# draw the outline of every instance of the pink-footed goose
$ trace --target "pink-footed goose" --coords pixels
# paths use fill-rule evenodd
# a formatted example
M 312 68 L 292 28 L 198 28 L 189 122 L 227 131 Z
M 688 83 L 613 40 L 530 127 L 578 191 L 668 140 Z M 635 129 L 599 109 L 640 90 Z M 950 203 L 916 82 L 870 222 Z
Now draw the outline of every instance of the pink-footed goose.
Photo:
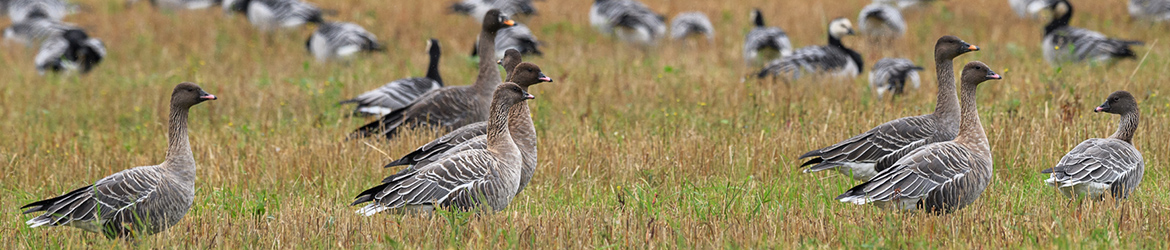
M 453 130 L 473 123 L 487 120 L 492 97 L 495 87 L 502 83 L 494 53 L 486 53 L 480 56 L 478 65 L 479 71 L 476 81 L 473 85 L 465 86 L 449 86 L 428 92 L 407 106 L 390 112 L 376 121 L 371 122 L 357 129 L 350 134 L 349 138 L 359 138 L 379 135 L 388 139 L 393 138 L 401 127 L 405 127 L 428 125 L 440 128 L 445 131 Z M 499 10 L 491 10 L 486 15 L 479 38 L 479 51 L 495 51 L 495 38 L 498 30 L 516 24 L 513 20 L 501 14 Z
M 913 211 L 919 208 L 934 213 L 949 213 L 965 207 L 978 198 L 993 178 L 993 163 L 989 145 L 977 111 L 976 91 L 979 84 L 988 80 L 1002 78 L 982 62 L 972 61 L 963 68 L 962 83 L 961 125 L 959 135 L 951 141 L 935 143 L 916 149 L 870 180 L 851 189 L 836 198 L 841 201 L 860 205 L 871 203 L 884 208 Z
M 438 207 L 448 207 L 460 210 L 471 210 L 479 208 L 490 208 L 493 212 L 505 209 L 515 195 L 519 187 L 522 158 L 518 149 L 510 134 L 508 121 L 510 108 L 534 97 L 514 83 L 506 83 L 499 86 L 495 92 L 491 108 L 487 137 L 487 148 L 463 151 L 440 160 L 421 167 L 417 170 L 394 175 L 388 181 L 360 193 L 351 205 L 373 202 L 356 211 L 367 216 L 386 210 L 407 212 L 411 211 L 426 212 Z
M 1104 198 L 1104 193 L 1108 192 L 1116 199 L 1126 199 L 1140 183 L 1144 173 L 1144 161 L 1140 151 L 1133 146 L 1132 139 L 1139 125 L 1140 111 L 1133 96 L 1127 91 L 1118 91 L 1111 94 L 1101 106 L 1095 108 L 1094 112 L 1105 112 L 1121 115 L 1118 130 L 1108 138 L 1095 138 L 1086 140 L 1078 145 L 1062 158 L 1055 167 L 1041 171 L 1050 174 L 1050 178 L 1044 181 L 1049 185 L 1057 187 L 1062 194 L 1071 198 L 1089 198 L 1095 200 Z
M 932 114 L 900 118 L 880 125 L 868 131 L 827 147 L 807 152 L 798 158 L 812 158 L 801 165 L 801 167 L 810 166 L 804 173 L 814 172 L 829 169 L 835 169 L 858 180 L 868 180 L 912 150 L 931 143 L 949 141 L 959 133 L 960 106 L 955 91 L 955 80 L 952 63 L 954 58 L 968 52 L 980 50 L 977 46 L 969 44 L 954 36 L 943 36 L 936 42 L 935 53 L 936 74 L 938 85 L 936 108 Z
M 215 95 L 208 94 L 195 84 L 185 82 L 176 86 L 171 97 L 171 106 L 166 159 L 160 165 L 138 167 L 121 171 L 101 179 L 94 184 L 85 186 L 56 197 L 28 204 L 22 207 L 24 213 L 45 212 L 25 222 L 31 227 L 68 225 L 92 232 L 102 233 L 109 238 L 156 234 L 179 222 L 188 211 L 193 202 L 196 165 L 188 139 L 187 122 L 189 108 L 204 101 L 217 99 Z
M 443 87 L 443 82 L 439 70 L 439 62 L 441 55 L 441 48 L 438 40 L 433 38 L 427 42 L 427 49 L 429 56 L 429 62 L 427 72 L 425 77 L 406 78 L 393 81 L 373 90 L 365 92 L 352 99 L 342 101 L 338 104 L 357 103 L 353 114 L 362 115 L 384 115 L 408 105 L 421 96 L 430 91 Z

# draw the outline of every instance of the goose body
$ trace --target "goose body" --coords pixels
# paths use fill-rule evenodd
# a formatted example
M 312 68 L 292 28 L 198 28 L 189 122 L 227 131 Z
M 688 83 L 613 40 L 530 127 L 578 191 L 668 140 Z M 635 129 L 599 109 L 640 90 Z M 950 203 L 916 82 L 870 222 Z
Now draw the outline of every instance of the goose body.
M 1040 13 L 1050 5 L 1053 0 L 1008 0 L 1009 4 L 1011 8 L 1019 17 L 1033 19 L 1039 17 Z
M 543 55 L 539 48 L 540 43 L 532 32 L 527 26 L 517 22 L 515 25 L 500 30 L 497 34 L 495 39 L 496 43 L 495 58 L 502 58 L 506 50 L 514 49 L 525 55 Z M 478 39 L 476 45 L 472 52 L 472 56 L 479 56 L 478 43 Z
M 930 114 L 900 118 L 877 126 L 870 130 L 827 147 L 810 151 L 797 158 L 808 159 L 801 167 L 810 167 L 804 173 L 833 169 L 859 180 L 866 181 L 892 165 L 910 152 L 925 145 L 952 140 L 959 132 L 960 108 L 958 98 L 955 93 L 956 86 L 952 63 L 954 57 L 980 49 L 953 36 L 942 36 L 936 43 L 934 51 L 938 89 L 935 111 Z
M 385 115 L 394 110 L 400 109 L 411 103 L 420 96 L 430 91 L 443 87 L 443 82 L 439 72 L 439 62 L 441 51 L 438 40 L 432 38 L 428 42 L 427 50 L 430 57 L 426 77 L 419 77 L 399 79 L 386 84 L 376 89 L 365 92 L 354 98 L 340 102 L 341 104 L 352 103 L 357 104 L 353 113 L 361 115 Z
M 38 44 L 50 38 L 62 35 L 66 30 L 79 29 L 74 25 L 46 18 L 36 18 L 13 24 L 4 30 L 4 39 L 31 46 Z
M 99 40 L 88 36 L 84 31 L 75 29 L 66 31 L 60 35 L 50 38 L 44 42 L 35 58 L 36 68 L 39 74 L 43 74 L 47 71 L 55 72 L 64 71 L 76 71 L 82 73 L 87 73 L 94 67 L 102 61 L 106 54 L 106 50 L 104 44 Z
M 871 179 L 854 187 L 836 198 L 840 201 L 863 205 L 869 203 L 885 208 L 911 211 L 922 209 L 931 212 L 950 213 L 965 207 L 977 199 L 993 178 L 992 157 L 985 133 L 980 123 L 975 102 L 975 93 L 978 83 L 988 80 L 1001 78 L 982 63 L 975 61 L 964 66 L 962 90 L 962 123 L 959 134 L 954 140 L 930 144 L 914 150 L 887 169 L 881 171 Z
M 158 165 L 138 167 L 121 171 L 101 179 L 92 185 L 84 186 L 60 196 L 36 202 L 23 206 L 24 213 L 45 212 L 25 222 L 31 227 L 68 225 L 92 232 L 102 233 L 109 238 L 136 236 L 136 232 L 148 235 L 158 233 L 172 226 L 182 219 L 192 205 L 196 167 L 187 136 L 187 114 L 190 107 L 203 101 L 218 99 L 213 95 L 208 94 L 192 83 L 183 83 L 176 87 L 172 95 L 168 149 L 165 161 Z
M 932 3 L 938 0 L 874 0 L 873 3 L 879 3 L 888 5 L 893 6 L 899 9 L 904 9 L 919 6 L 923 6 Z
M 895 95 L 903 92 L 907 83 L 916 90 L 920 85 L 920 78 L 918 72 L 925 69 L 923 67 L 915 65 L 912 61 L 902 58 L 884 58 L 875 63 L 869 74 L 869 80 L 870 86 L 877 94 L 880 99 L 886 92 L 890 92 Z
M 762 78 L 769 76 L 782 76 L 788 79 L 799 79 L 803 74 L 826 75 L 838 77 L 856 77 L 864 68 L 861 55 L 851 49 L 844 46 L 840 40 L 842 36 L 854 34 L 851 23 L 846 18 L 837 18 L 830 23 L 829 42 L 828 46 L 811 46 L 798 49 L 790 56 L 786 56 L 769 62 L 757 75 Z
M 219 4 L 220 0 L 150 0 L 151 4 L 156 7 L 161 9 L 168 10 L 190 10 L 207 9 Z
M 1108 138 L 1094 138 L 1086 140 L 1075 147 L 1058 162 L 1055 167 L 1041 171 L 1051 175 L 1044 183 L 1056 187 L 1065 196 L 1071 198 L 1086 198 L 1099 201 L 1107 193 L 1118 200 L 1127 198 L 1140 183 L 1144 174 L 1144 160 L 1141 153 L 1132 143 L 1132 138 L 1139 124 L 1140 113 L 1132 95 L 1124 91 L 1119 91 L 1110 95 L 1106 102 L 1095 109 L 1095 112 L 1106 112 L 1122 115 L 1118 131 Z
M 1170 0 L 1128 0 L 1128 10 L 1132 18 L 1147 19 L 1157 21 L 1170 21 Z
M 1044 57 L 1051 64 L 1058 64 L 1070 62 L 1078 62 L 1109 63 L 1119 59 L 1136 58 L 1135 54 L 1129 47 L 1135 45 L 1142 45 L 1141 41 L 1130 41 L 1109 38 L 1099 32 L 1068 26 L 1073 12 L 1072 6 L 1065 0 L 1057 0 L 1049 6 L 1057 13 L 1063 8 L 1063 13 L 1056 17 L 1046 26 L 1042 46 Z
M 785 31 L 777 27 L 766 26 L 762 14 L 759 9 L 754 9 L 752 13 L 752 18 L 754 25 L 753 29 L 746 35 L 745 40 L 743 53 L 745 62 L 749 64 L 757 62 L 765 62 L 789 56 L 793 53 L 793 47 Z
M 500 10 L 502 14 L 509 15 L 535 15 L 537 11 L 531 0 L 464 0 L 453 3 L 449 8 L 455 13 L 471 16 L 477 21 L 482 21 L 487 12 L 492 9 L 496 9 Z
M 595 0 L 590 10 L 590 20 L 592 25 L 604 34 L 613 34 L 623 41 L 645 45 L 650 45 L 655 43 L 666 34 L 665 17 L 652 11 L 642 3 L 635 0 Z
M 223 4 L 225 9 L 230 12 L 235 12 L 244 13 L 251 24 L 256 27 L 262 30 L 268 31 L 285 28 L 292 28 L 299 27 L 307 23 L 320 23 L 324 22 L 321 10 L 313 4 L 297 0 L 224 0 Z
M 671 23 L 670 33 L 671 33 L 670 37 L 675 40 L 679 40 L 684 39 L 690 36 L 698 36 L 705 37 L 708 41 L 713 41 L 715 33 L 714 28 L 711 22 L 705 14 L 701 12 L 684 12 L 675 16 Z
M 362 27 L 356 24 L 344 22 L 325 22 L 318 26 L 317 30 L 312 33 L 306 42 L 306 47 L 317 60 L 322 62 L 337 59 L 342 59 L 351 57 L 360 52 L 380 51 L 385 49 L 378 43 L 375 35 L 369 32 Z
M 862 34 L 877 38 L 890 39 L 897 38 L 904 35 L 906 28 L 906 24 L 899 10 L 891 6 L 879 3 L 876 3 L 865 6 L 860 12 L 858 18 L 858 25 Z
M 36 18 L 44 18 L 59 21 L 65 16 L 70 13 L 71 6 L 63 0 L 10 0 L 2 2 L 6 4 L 5 9 L 12 23 L 19 23 Z

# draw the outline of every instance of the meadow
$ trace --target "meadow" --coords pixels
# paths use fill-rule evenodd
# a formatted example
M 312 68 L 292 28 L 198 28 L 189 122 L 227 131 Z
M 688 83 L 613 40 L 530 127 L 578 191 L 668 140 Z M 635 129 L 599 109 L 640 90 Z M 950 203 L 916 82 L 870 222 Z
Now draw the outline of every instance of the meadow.
M 352 109 L 337 102 L 401 77 L 424 76 L 426 38 L 438 38 L 443 46 L 442 76 L 449 86 L 474 82 L 476 60 L 468 56 L 480 25 L 469 17 L 447 14 L 447 1 L 311 1 L 339 13 L 326 19 L 354 22 L 378 35 L 388 49 L 345 63 L 317 63 L 304 49 L 310 27 L 267 35 L 256 30 L 241 15 L 227 16 L 219 9 L 174 12 L 158 11 L 145 2 L 129 6 L 117 0 L 82 0 L 83 12 L 66 17 L 106 43 L 110 55 L 90 75 L 37 75 L 32 60 L 37 50 L 13 44 L 0 47 L 0 244 L 12 249 L 211 248 L 423 248 L 427 249 L 562 248 L 855 248 L 912 249 L 1023 248 L 1170 248 L 1170 172 L 1160 169 L 1170 161 L 1170 88 L 1164 83 L 1170 60 L 1170 25 L 1129 19 L 1124 1 L 1076 1 L 1072 25 L 1147 43 L 1136 50 L 1140 58 L 1111 65 L 1070 65 L 1054 68 L 1043 61 L 1040 46 L 1044 20 L 1019 19 L 1003 0 L 944 1 L 903 12 L 909 25 L 906 36 L 888 45 L 870 45 L 861 37 L 845 37 L 842 42 L 863 54 L 867 68 L 881 57 L 906 57 L 926 67 L 922 87 L 897 98 L 877 99 L 865 79 L 802 79 L 791 83 L 744 78 L 757 68 L 744 66 L 741 49 L 752 6 L 762 9 L 768 24 L 785 28 L 795 46 L 824 45 L 828 20 L 842 15 L 854 20 L 867 0 L 799 1 L 642 1 L 667 16 L 698 9 L 710 16 L 717 30 L 715 41 L 664 42 L 646 49 L 601 35 L 587 24 L 590 1 L 538 1 L 539 15 L 519 18 L 544 42 L 542 57 L 526 57 L 556 81 L 532 87 L 537 99 L 529 101 L 539 137 L 539 167 L 531 185 L 503 212 L 483 215 L 441 211 L 430 217 L 393 215 L 359 216 L 349 204 L 354 196 L 395 171 L 381 166 L 440 135 L 430 130 L 408 131 L 395 140 L 343 140 L 349 131 L 373 119 L 349 116 Z M 979 91 L 979 112 L 993 151 L 995 178 L 980 199 L 965 209 L 949 215 L 906 214 L 838 202 L 832 199 L 858 182 L 836 173 L 801 174 L 797 155 L 836 142 L 892 119 L 932 112 L 936 92 L 932 48 L 937 37 L 953 34 L 983 49 L 955 59 L 956 66 L 979 59 L 1005 78 L 982 85 Z M 191 142 L 199 165 L 195 206 L 180 223 L 162 233 L 130 243 L 71 228 L 28 228 L 19 206 L 74 189 L 129 167 L 158 164 L 164 158 L 168 97 L 175 83 L 192 80 L 220 98 L 191 109 Z M 1071 204 L 1043 182 L 1041 170 L 1053 166 L 1071 147 L 1088 138 L 1109 136 L 1117 127 L 1117 116 L 1091 111 L 1116 89 L 1134 92 L 1143 115 L 1134 143 L 1147 161 L 1144 181 L 1129 201 Z

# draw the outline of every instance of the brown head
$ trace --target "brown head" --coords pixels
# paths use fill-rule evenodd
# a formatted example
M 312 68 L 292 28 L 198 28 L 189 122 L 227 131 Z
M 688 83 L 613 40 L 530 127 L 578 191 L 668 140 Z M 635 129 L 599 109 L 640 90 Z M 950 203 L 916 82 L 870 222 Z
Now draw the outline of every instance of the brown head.
M 987 80 L 1002 79 L 1002 77 L 994 72 L 985 64 L 978 61 L 973 61 L 966 64 L 962 72 L 961 80 L 963 85 L 973 84 L 977 85 Z
M 966 42 L 957 37 L 948 35 L 949 36 L 944 36 L 938 39 L 935 46 L 935 60 L 951 60 L 959 56 L 968 52 L 981 50 L 978 46 L 973 45 Z
M 504 28 L 509 27 L 515 25 L 515 22 L 506 15 L 502 14 L 498 9 L 491 9 L 485 14 L 482 26 L 483 31 L 490 32 L 494 32 Z
M 1103 104 L 1095 108 L 1094 112 L 1103 112 L 1115 114 L 1124 114 L 1130 112 L 1138 112 L 1138 107 L 1135 99 L 1128 91 L 1117 91 L 1112 93 Z
M 543 82 L 553 82 L 552 79 L 544 75 L 539 66 L 527 62 L 518 64 L 510 74 L 512 77 L 510 82 L 515 83 L 525 88 Z
M 188 82 L 184 82 L 177 85 L 173 90 L 171 102 L 172 107 L 176 107 L 187 108 L 209 100 L 217 100 L 216 96 L 208 93 L 203 90 L 196 84 Z
M 507 81 L 511 81 L 512 77 L 511 73 L 522 61 L 522 57 L 519 51 L 514 49 L 508 49 L 504 54 L 502 58 L 497 61 L 497 64 L 503 66 L 505 70 L 508 74 Z
M 506 103 L 510 105 L 516 104 L 530 99 L 535 99 L 535 97 L 522 89 L 520 86 L 514 83 L 504 83 L 499 85 L 493 95 L 493 100 L 497 102 L 502 102 Z

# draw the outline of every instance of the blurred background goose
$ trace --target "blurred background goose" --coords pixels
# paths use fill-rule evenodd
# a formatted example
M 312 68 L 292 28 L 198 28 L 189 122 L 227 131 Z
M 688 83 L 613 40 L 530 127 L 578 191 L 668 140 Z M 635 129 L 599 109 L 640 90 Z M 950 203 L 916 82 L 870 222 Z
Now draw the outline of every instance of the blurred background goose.
M 1133 96 L 1127 91 L 1118 91 L 1111 94 L 1103 104 L 1095 108 L 1093 112 L 1103 112 L 1121 115 L 1118 128 L 1114 134 L 1107 138 L 1094 138 L 1086 140 L 1078 145 L 1062 158 L 1055 167 L 1041 171 L 1051 175 L 1044 183 L 1056 187 L 1065 196 L 1069 198 L 1099 200 L 1107 193 L 1119 200 L 1127 198 L 1140 183 L 1144 174 L 1144 161 L 1141 153 L 1133 144 L 1132 139 L 1139 125 L 1140 111 Z
M 522 54 L 527 55 L 543 55 L 543 52 L 538 48 L 541 44 L 532 32 L 527 26 L 517 22 L 513 26 L 502 29 L 498 32 L 495 39 L 496 43 L 495 58 L 502 58 L 507 50 L 512 49 L 516 50 Z M 471 56 L 479 56 L 478 45 L 478 38 L 472 51 Z
M 681 40 L 691 36 L 699 36 L 704 37 L 709 41 L 713 41 L 715 33 L 712 23 L 704 13 L 695 11 L 697 12 L 685 12 L 677 14 L 671 22 L 670 35 L 673 40 Z
M 306 48 L 318 61 L 323 62 L 338 59 L 345 59 L 350 58 L 360 52 L 383 51 L 384 49 L 381 44 L 377 41 L 376 36 L 357 24 L 345 22 L 324 22 L 314 31 L 306 41 Z
M 6 41 L 11 41 L 29 46 L 38 46 L 42 42 L 52 37 L 62 35 L 66 30 L 79 29 L 75 25 L 47 18 L 31 18 L 21 22 L 12 24 L 4 30 L 4 37 Z
M 88 36 L 83 30 L 78 29 L 66 30 L 62 35 L 52 37 L 44 42 L 35 58 L 36 68 L 39 74 L 43 74 L 47 71 L 53 72 L 66 71 L 76 71 L 82 73 L 87 73 L 100 62 L 106 55 L 106 50 L 104 44 L 99 40 Z
M 283 28 L 293 28 L 298 27 L 307 23 L 323 23 L 322 11 L 315 5 L 297 0 L 224 0 L 223 7 L 230 12 L 236 12 L 245 14 L 250 23 L 254 26 L 265 31 L 271 31 Z
M 908 59 L 900 58 L 884 58 L 876 62 L 870 71 L 869 78 L 870 87 L 875 91 L 879 98 L 883 97 L 886 92 L 891 92 L 891 94 L 896 95 L 903 93 L 907 83 L 916 90 L 920 85 L 920 78 L 918 72 L 925 69 L 915 64 Z
M 1044 56 L 1047 62 L 1054 65 L 1062 63 L 1071 62 L 1111 63 L 1118 59 L 1135 58 L 1135 53 L 1128 47 L 1134 45 L 1142 45 L 1143 43 L 1139 41 L 1122 40 L 1109 38 L 1099 32 L 1070 26 L 1069 22 L 1073 13 L 1073 8 L 1067 0 L 1056 0 L 1048 7 L 1057 15 L 1044 29 L 1044 38 L 1042 43 Z
M 477 21 L 482 21 L 486 12 L 492 9 L 497 9 L 506 15 L 535 15 L 537 11 L 531 0 L 463 0 L 463 1 L 452 3 L 450 10 L 455 13 L 471 16 Z
M 1170 0 L 1128 0 L 1128 10 L 1132 18 L 1152 20 L 1155 21 L 1170 21 Z
M 829 37 L 828 46 L 808 46 L 797 50 L 790 56 L 786 56 L 768 63 L 757 75 L 761 78 L 769 76 L 781 76 L 786 79 L 799 79 L 804 73 L 817 74 L 822 74 L 841 77 L 856 77 L 864 68 L 861 55 L 841 43 L 840 38 L 847 35 L 855 34 L 850 21 L 845 18 L 836 18 L 830 22 L 828 33 Z
M 1029 19 L 1034 19 L 1039 17 L 1041 12 L 1047 8 L 1054 0 L 1008 0 L 1009 5 L 1011 8 L 1019 17 Z
M 430 91 L 443 87 L 443 81 L 439 72 L 439 63 L 441 55 L 440 45 L 437 39 L 431 38 L 427 43 L 427 49 L 429 57 L 429 61 L 426 76 L 400 79 L 386 84 L 376 89 L 365 92 L 351 99 L 340 102 L 340 104 L 357 103 L 353 114 L 364 115 L 385 115 L 394 110 L 402 108 L 409 104 L 422 95 Z
M 750 65 L 756 63 L 763 63 L 782 58 L 792 54 L 793 47 L 785 31 L 780 28 L 771 26 L 766 26 L 760 9 L 754 9 L 751 13 L 751 18 L 754 26 L 745 37 L 743 53 L 745 62 Z
M 864 7 L 860 12 L 858 18 L 858 24 L 861 34 L 882 41 L 888 41 L 903 36 L 906 29 L 906 24 L 899 10 L 889 5 L 878 3 L 874 3 Z
M 75 7 L 70 5 L 63 0 L 8 0 L 6 1 L 0 1 L 0 4 L 4 4 L 5 9 L 12 23 L 19 23 L 32 18 L 46 18 L 59 21 L 65 16 L 69 14 Z
M 595 0 L 590 10 L 590 20 L 592 25 L 604 34 L 614 34 L 622 41 L 644 45 L 651 45 L 655 43 L 666 34 L 665 17 L 652 11 L 642 3 L 635 0 Z

